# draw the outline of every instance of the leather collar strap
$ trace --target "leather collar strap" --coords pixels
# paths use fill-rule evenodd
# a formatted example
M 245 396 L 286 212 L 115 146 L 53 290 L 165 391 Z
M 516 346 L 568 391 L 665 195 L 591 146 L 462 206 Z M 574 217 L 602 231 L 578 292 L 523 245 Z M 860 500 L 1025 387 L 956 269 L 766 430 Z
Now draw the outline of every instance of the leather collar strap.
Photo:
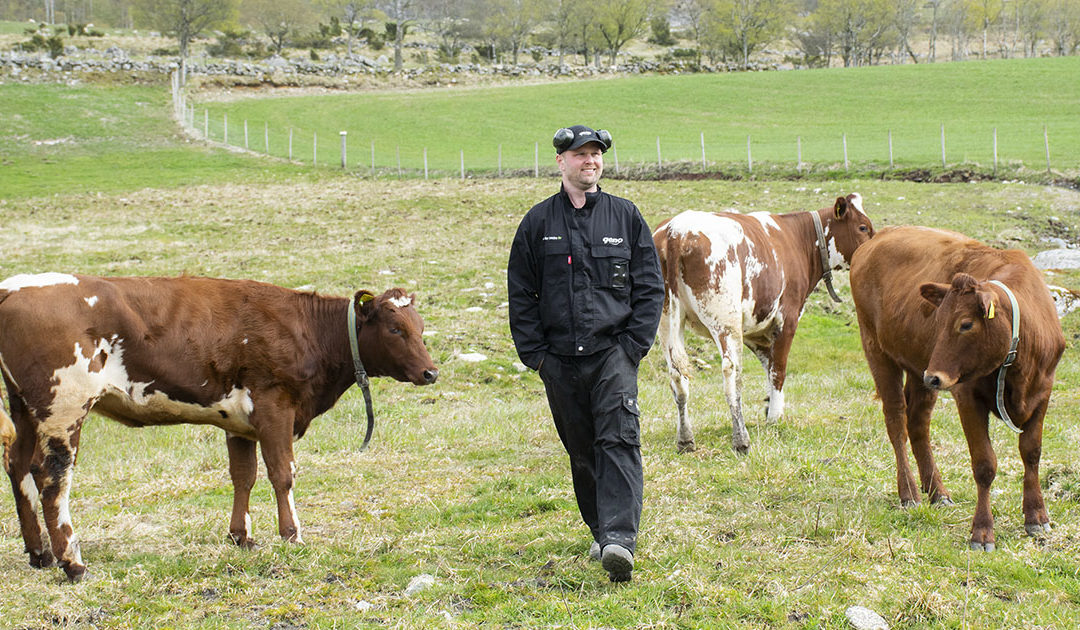
M 354 297 L 350 297 L 348 303 L 347 326 L 356 382 L 360 387 L 364 396 L 367 419 L 367 429 L 360 451 L 366 450 L 372 436 L 374 427 L 374 418 L 372 400 L 369 385 L 369 378 L 363 365 L 359 355 L 356 320 L 355 303 Z
M 817 244 L 823 270 L 823 276 L 829 294 L 834 301 L 838 303 L 842 302 L 834 290 L 832 283 L 832 272 L 828 262 L 828 256 L 827 247 L 819 214 L 814 210 L 809 212 L 813 220 L 817 238 L 816 244 Z
M 1010 289 L 1002 282 L 995 280 L 988 281 L 1001 288 L 1006 294 L 1011 302 L 1012 314 L 1012 337 L 1009 350 L 1003 363 L 1000 367 L 998 372 L 996 390 L 996 402 L 998 412 L 1002 420 L 1010 429 L 1019 434 L 1023 431 L 1016 426 L 1005 409 L 1004 400 L 1004 391 L 1006 371 L 1015 361 L 1019 339 L 1020 311 L 1018 302 Z

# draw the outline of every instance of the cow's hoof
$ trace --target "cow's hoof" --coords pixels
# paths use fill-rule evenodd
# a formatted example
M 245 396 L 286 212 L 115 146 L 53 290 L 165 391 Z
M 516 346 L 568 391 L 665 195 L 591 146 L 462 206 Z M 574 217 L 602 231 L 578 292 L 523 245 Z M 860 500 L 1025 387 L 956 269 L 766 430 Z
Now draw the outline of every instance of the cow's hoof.
M 1028 535 L 1034 537 L 1039 537 L 1044 536 L 1051 531 L 1051 527 L 1050 523 L 1033 523 L 1029 524 L 1025 524 L 1025 529 Z
M 942 496 L 937 497 L 932 501 L 932 505 L 946 507 L 956 505 L 950 497 L 942 495 Z
M 696 446 L 695 441 L 692 440 L 688 441 L 681 441 L 677 443 L 677 453 L 688 453 L 692 452 L 696 450 Z
M 746 444 L 744 445 L 733 445 L 733 449 L 737 455 L 743 456 L 748 454 L 750 450 L 750 444 Z
M 919 502 L 913 499 L 901 499 L 901 508 L 906 509 L 913 508 L 917 506 Z
M 995 542 L 985 542 L 985 543 L 974 541 L 970 541 L 970 548 L 972 551 L 976 551 L 993 552 L 995 549 Z
M 37 553 L 29 552 L 29 563 L 32 568 L 48 568 L 54 566 L 54 557 L 48 550 L 41 553 Z

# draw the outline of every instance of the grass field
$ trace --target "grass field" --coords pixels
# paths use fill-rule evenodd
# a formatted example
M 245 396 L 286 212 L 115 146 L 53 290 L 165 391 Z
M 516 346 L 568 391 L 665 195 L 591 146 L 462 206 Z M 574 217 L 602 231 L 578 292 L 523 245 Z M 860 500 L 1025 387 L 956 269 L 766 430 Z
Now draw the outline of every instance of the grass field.
M 194 126 L 220 142 L 227 115 L 229 143 L 244 147 L 243 121 L 248 121 L 248 148 L 264 152 L 269 129 L 271 154 L 288 155 L 288 130 L 293 129 L 293 156 L 311 162 L 313 136 L 318 138 L 320 164 L 340 164 L 339 131 L 348 131 L 348 163 L 359 170 L 371 167 L 373 142 L 376 168 L 395 173 L 398 156 L 404 169 L 422 169 L 424 148 L 431 168 L 456 174 L 463 158 L 466 169 L 496 171 L 501 145 L 503 169 L 533 169 L 537 141 L 541 167 L 549 167 L 553 129 L 580 121 L 612 130 L 620 165 L 657 164 L 657 137 L 665 163 L 681 160 L 700 165 L 702 133 L 709 163 L 747 165 L 747 136 L 751 138 L 751 156 L 760 172 L 767 173 L 770 165 L 785 164 L 793 171 L 800 141 L 803 162 L 812 167 L 844 168 L 844 135 L 851 167 L 888 167 L 890 131 L 896 167 L 942 165 L 941 129 L 944 124 L 947 164 L 994 166 L 994 129 L 997 133 L 999 165 L 1046 170 L 1044 126 L 1050 143 L 1051 163 L 1057 170 L 1080 167 L 1075 147 L 1080 146 L 1080 82 L 1071 79 L 1080 74 L 1080 57 L 1068 57 L 784 72 L 641 77 L 508 87 L 311 95 L 265 99 L 236 99 L 196 102 Z
M 850 604 L 872 607 L 895 628 L 1071 628 L 1080 625 L 1080 478 L 1075 449 L 1080 437 L 1079 314 L 1063 320 L 1069 345 L 1058 372 L 1043 445 L 1042 481 L 1055 530 L 1044 540 L 1025 537 L 1020 502 L 1022 470 L 1012 434 L 996 424 L 990 429 L 1001 462 L 993 496 L 999 550 L 988 555 L 966 551 L 975 491 L 955 406 L 945 396 L 938 404 L 932 432 L 942 473 L 956 506 L 899 509 L 891 451 L 861 352 L 849 291 L 840 278 L 841 306 L 817 291 L 809 301 L 792 351 L 785 418 L 766 427 L 763 409 L 746 404 L 753 449 L 745 458 L 732 453 L 715 352 L 699 338 L 691 339 L 691 355 L 701 361 L 690 397 L 699 450 L 686 456 L 674 453 L 674 415 L 661 354 L 654 350 L 642 365 L 641 390 L 646 496 L 635 581 L 615 587 L 584 556 L 590 539 L 576 512 L 567 466 L 535 374 L 518 372 L 506 322 L 504 267 L 511 237 L 523 211 L 556 188 L 555 179 L 387 181 L 269 163 L 167 138 L 159 147 L 140 134 L 127 147 L 91 121 L 113 101 L 143 101 L 152 119 L 167 105 L 152 92 L 40 86 L 10 101 L 14 86 L 0 86 L 0 101 L 45 103 L 50 93 L 84 99 L 88 116 L 52 117 L 25 132 L 4 131 L 0 276 L 52 270 L 119 275 L 190 274 L 251 278 L 333 294 L 398 286 L 416 290 L 441 380 L 426 389 L 379 380 L 373 386 L 378 426 L 372 449 L 361 454 L 363 398 L 352 390 L 296 444 L 299 472 L 296 500 L 306 545 L 277 543 L 272 494 L 263 474 L 252 498 L 252 519 L 261 548 L 245 553 L 226 542 L 231 494 L 222 434 L 193 426 L 134 430 L 93 417 L 84 429 L 71 508 L 92 578 L 75 586 L 62 583 L 60 571 L 28 567 L 11 499 L 0 500 L 0 628 L 327 628 L 382 627 L 847 628 L 844 611 Z M 958 229 L 996 245 L 1039 251 L 1051 235 L 1078 243 L 1080 193 L 1018 182 L 946 185 L 855 179 L 846 181 L 653 182 L 609 181 L 604 188 L 637 201 L 651 225 L 687 208 L 787 211 L 820 208 L 850 190 L 861 192 L 876 226 L 915 223 Z M 87 157 L 112 155 L 133 177 L 114 183 L 98 168 L 74 169 L 66 152 L 45 148 L 37 173 L 68 171 L 32 188 L 21 166 L 34 140 L 66 137 Z M 761 369 L 747 359 L 744 401 L 764 398 Z M 433 587 L 409 597 L 404 590 L 421 573 L 435 577 Z M 168 126 L 122 117 L 122 127 L 170 130 Z M 158 149 L 181 156 L 167 165 L 145 159 Z M 1078 274 L 1056 274 L 1054 282 L 1080 287 Z M 488 356 L 479 364 L 461 360 L 469 352 Z

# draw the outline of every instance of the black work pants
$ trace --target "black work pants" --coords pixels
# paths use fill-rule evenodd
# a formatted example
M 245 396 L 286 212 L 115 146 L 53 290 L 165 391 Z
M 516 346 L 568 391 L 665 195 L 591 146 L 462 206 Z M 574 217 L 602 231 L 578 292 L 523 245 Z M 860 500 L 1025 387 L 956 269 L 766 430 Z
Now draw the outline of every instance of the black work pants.
M 547 354 L 539 370 L 557 430 L 570 459 L 573 484 L 581 516 L 600 545 L 619 544 L 634 552 L 642 506 L 643 476 L 640 452 L 639 408 L 637 398 L 637 366 L 617 343 L 611 348 L 586 357 L 569 357 Z

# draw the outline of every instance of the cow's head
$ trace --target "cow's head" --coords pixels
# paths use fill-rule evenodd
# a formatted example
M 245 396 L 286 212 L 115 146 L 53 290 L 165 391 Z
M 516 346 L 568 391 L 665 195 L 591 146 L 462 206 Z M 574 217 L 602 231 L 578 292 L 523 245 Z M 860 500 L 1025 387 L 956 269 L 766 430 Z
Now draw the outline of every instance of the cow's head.
M 358 291 L 355 295 L 359 333 L 358 338 L 360 355 L 366 369 L 371 376 L 388 376 L 400 381 L 423 385 L 434 383 L 438 375 L 438 370 L 433 363 L 422 337 L 424 322 L 415 308 L 415 294 L 409 294 L 397 287 L 377 296 L 365 290 Z
M 834 269 L 845 269 L 849 267 L 851 259 L 857 247 L 869 240 L 875 233 L 872 223 L 862 209 L 862 197 L 857 193 L 852 193 L 845 197 L 838 197 L 831 210 L 827 208 L 819 212 L 822 219 L 825 239 L 828 246 L 830 267 Z
M 1012 336 L 1011 321 L 1011 306 L 1006 296 L 1003 304 L 997 290 L 965 273 L 956 273 L 950 284 L 926 283 L 920 286 L 921 296 L 936 308 L 933 325 L 937 332 L 927 368 L 924 373 L 924 383 L 932 389 L 950 389 L 956 384 L 991 373 L 1001 365 L 1009 349 Z

